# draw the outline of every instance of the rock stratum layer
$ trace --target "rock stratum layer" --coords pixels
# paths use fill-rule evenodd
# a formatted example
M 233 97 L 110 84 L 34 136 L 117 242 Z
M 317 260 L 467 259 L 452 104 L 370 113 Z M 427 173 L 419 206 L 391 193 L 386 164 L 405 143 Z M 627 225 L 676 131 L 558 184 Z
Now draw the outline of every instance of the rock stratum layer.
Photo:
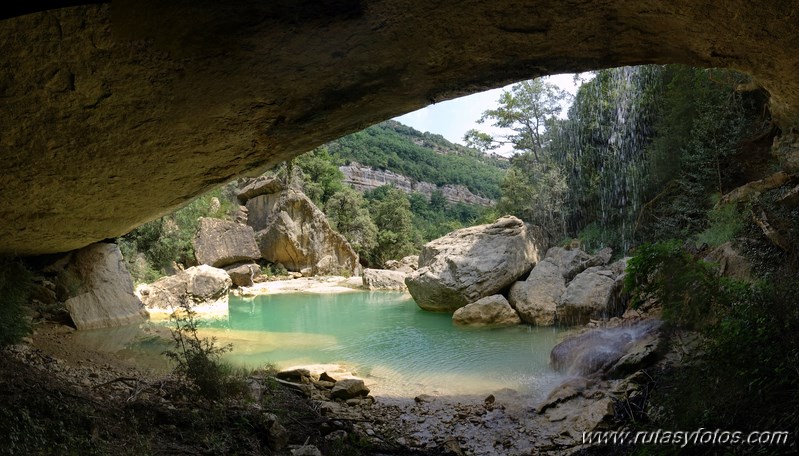
M 239 175 L 253 175 L 278 162 L 370 124 L 444 100 L 536 76 L 633 64 L 674 63 L 733 68 L 750 73 L 771 95 L 771 109 L 783 129 L 799 124 L 799 29 L 799 10 L 794 2 L 766 2 L 695 0 L 631 2 L 622 0 L 561 2 L 557 0 L 469 2 L 446 0 L 429 9 L 419 0 L 254 1 L 212 2 L 207 0 L 174 2 L 117 0 L 111 5 L 89 5 L 39 12 L 0 21 L 0 155 L 2 159 L 0 252 L 26 254 L 68 251 L 126 232 L 140 224 L 174 209 L 189 199 Z

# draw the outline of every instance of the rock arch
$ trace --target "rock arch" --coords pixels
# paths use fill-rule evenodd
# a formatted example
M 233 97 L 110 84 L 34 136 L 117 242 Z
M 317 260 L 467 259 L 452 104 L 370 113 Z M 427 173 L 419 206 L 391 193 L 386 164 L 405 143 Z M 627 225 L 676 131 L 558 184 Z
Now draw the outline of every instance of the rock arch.
M 239 0 L 228 2 L 181 0 L 176 2 L 119 0 L 109 4 L 94 4 L 33 13 L 0 21 L 0 154 L 2 158 L 0 252 L 30 254 L 65 251 L 123 233 L 180 205 L 195 195 L 242 174 L 254 174 L 275 163 L 373 123 L 439 101 L 541 75 L 634 64 L 671 63 L 728 67 L 748 72 L 772 95 L 772 109 L 785 131 L 799 123 L 799 1 L 767 2 L 696 0 L 627 1 L 623 0 L 516 0 L 423 2 L 418 0 Z

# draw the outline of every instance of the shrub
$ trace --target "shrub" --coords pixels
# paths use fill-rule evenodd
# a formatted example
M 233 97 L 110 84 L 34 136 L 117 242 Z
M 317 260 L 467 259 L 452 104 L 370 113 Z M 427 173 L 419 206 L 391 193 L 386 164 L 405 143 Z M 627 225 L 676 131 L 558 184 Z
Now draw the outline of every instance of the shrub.
M 683 249 L 681 241 L 673 240 L 662 242 L 642 245 L 637 248 L 635 256 L 629 260 L 625 279 L 625 291 L 631 294 L 631 306 L 636 307 L 647 301 L 654 300 L 662 305 L 664 317 L 680 325 L 691 327 L 702 327 L 708 318 L 712 318 L 711 314 L 713 309 L 719 302 L 724 300 L 723 286 L 725 282 L 716 277 L 714 264 L 695 259 Z
M 32 276 L 23 263 L 18 260 L 4 257 L 0 262 L 0 319 L 0 348 L 15 343 L 30 332 L 30 327 L 25 315 L 25 306 L 28 300 L 32 283 Z
M 705 244 L 711 247 L 715 247 L 731 240 L 745 228 L 744 217 L 734 204 L 719 205 L 708 212 L 708 216 L 709 226 L 695 237 L 698 245 Z
M 196 313 L 186 301 L 182 306 L 170 315 L 170 321 L 174 324 L 171 333 L 175 348 L 164 352 L 167 357 L 176 363 L 176 373 L 188 380 L 200 396 L 210 400 L 217 400 L 233 395 L 240 395 L 246 387 L 243 382 L 243 377 L 230 365 L 221 361 L 221 356 L 232 349 L 232 345 L 219 346 L 215 338 L 200 338 L 197 332 L 199 323 Z

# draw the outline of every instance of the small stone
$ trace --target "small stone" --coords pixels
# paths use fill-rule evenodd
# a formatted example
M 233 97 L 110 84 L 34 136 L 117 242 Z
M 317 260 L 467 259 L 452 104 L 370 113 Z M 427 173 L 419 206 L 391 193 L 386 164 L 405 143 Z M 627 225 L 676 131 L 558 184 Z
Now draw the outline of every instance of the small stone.
M 417 403 L 427 403 L 435 401 L 435 397 L 427 394 L 422 394 L 415 397 L 414 400 Z
M 332 442 L 335 441 L 341 441 L 345 440 L 348 436 L 347 432 L 344 430 L 340 429 L 332 432 L 325 436 L 325 440 Z
M 338 381 L 331 391 L 331 397 L 335 399 L 340 399 L 345 400 L 361 396 L 366 396 L 370 391 L 361 379 L 343 379 L 345 380 Z
M 312 445 L 304 445 L 300 447 L 292 450 L 291 453 L 292 456 L 322 456 L 321 451 L 316 447 Z
M 319 380 L 321 381 L 333 383 L 337 383 L 337 380 L 331 376 L 326 372 L 324 372 L 320 375 Z

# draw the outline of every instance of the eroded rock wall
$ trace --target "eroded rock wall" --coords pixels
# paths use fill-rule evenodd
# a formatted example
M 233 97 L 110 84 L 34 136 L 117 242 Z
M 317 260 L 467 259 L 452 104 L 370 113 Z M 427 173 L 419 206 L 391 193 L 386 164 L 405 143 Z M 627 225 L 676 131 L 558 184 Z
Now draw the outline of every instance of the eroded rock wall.
M 138 225 L 173 210 L 191 198 L 241 174 L 254 175 L 272 165 L 345 134 L 429 104 L 540 75 L 645 63 L 674 63 L 733 68 L 751 73 L 772 95 L 771 108 L 784 132 L 799 123 L 799 28 L 799 11 L 793 2 L 750 2 L 745 0 L 571 1 L 554 0 L 469 2 L 446 0 L 431 8 L 420 0 L 262 1 L 211 2 L 199 1 L 116 0 L 110 5 L 90 5 L 35 13 L 0 21 L 0 156 L 4 167 L 0 185 L 0 253 L 29 254 L 70 251 L 101 239 L 119 236 Z

